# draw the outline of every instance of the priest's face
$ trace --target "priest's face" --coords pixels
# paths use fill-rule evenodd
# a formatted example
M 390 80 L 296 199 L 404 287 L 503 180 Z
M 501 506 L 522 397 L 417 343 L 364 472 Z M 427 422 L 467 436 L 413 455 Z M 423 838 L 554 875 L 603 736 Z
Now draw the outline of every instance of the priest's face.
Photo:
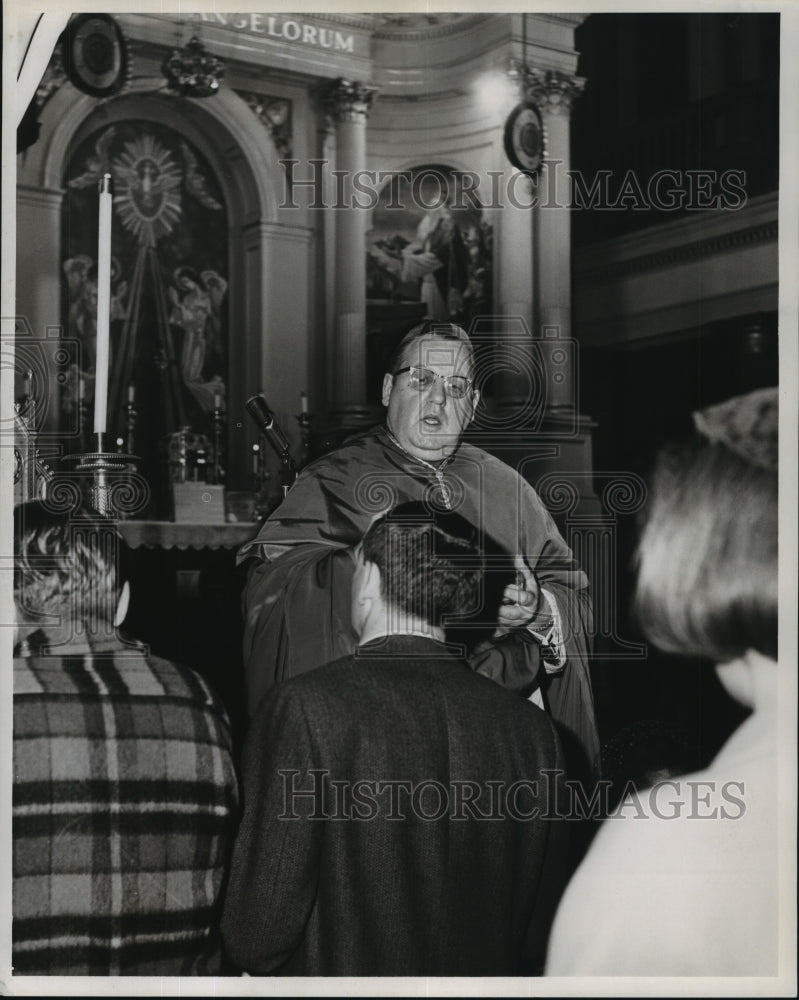
M 433 335 L 415 340 L 409 344 L 395 374 L 385 374 L 382 400 L 387 409 L 387 425 L 402 447 L 416 458 L 431 461 L 442 460 L 454 451 L 465 428 L 473 418 L 479 395 L 467 381 L 473 378 L 471 351 L 467 345 L 456 340 L 443 339 Z M 449 383 L 436 376 L 453 377 Z

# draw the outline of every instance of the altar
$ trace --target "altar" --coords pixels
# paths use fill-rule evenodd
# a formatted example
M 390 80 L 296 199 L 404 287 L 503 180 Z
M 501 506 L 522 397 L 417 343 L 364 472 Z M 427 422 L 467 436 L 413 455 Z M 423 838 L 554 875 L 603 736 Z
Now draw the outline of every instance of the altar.
M 205 523 L 183 523 L 172 521 L 127 520 L 119 523 L 119 531 L 130 549 L 198 550 L 237 549 L 254 536 L 260 526 L 259 522 Z
M 131 605 L 122 630 L 148 644 L 152 654 L 191 667 L 204 677 L 222 699 L 230 717 L 237 750 L 244 735 L 247 721 L 243 703 L 242 624 L 241 599 L 247 568 L 235 566 L 238 548 L 255 535 L 261 525 L 257 522 L 209 524 L 137 520 L 121 520 L 117 527 L 126 545 L 122 563 L 131 581 Z

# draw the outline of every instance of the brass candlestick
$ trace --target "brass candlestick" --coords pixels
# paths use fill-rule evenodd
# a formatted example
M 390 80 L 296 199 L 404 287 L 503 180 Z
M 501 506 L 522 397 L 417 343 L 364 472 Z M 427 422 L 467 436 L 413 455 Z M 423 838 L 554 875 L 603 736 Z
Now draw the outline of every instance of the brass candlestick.
M 132 400 L 128 400 L 126 407 L 126 450 L 129 455 L 133 455 L 135 448 L 135 430 L 137 419 L 137 411 L 135 404 Z
M 225 418 L 221 406 L 218 402 L 213 409 L 213 456 L 212 477 L 211 482 L 215 484 L 219 484 L 223 483 L 225 478 L 224 471 L 222 464 L 222 444 Z
M 83 452 L 67 456 L 62 460 L 73 465 L 73 471 L 58 476 L 51 492 L 55 502 L 68 488 L 66 483 L 72 480 L 70 495 L 77 501 L 82 494 L 85 503 L 98 513 L 110 518 L 126 518 L 142 510 L 149 500 L 150 493 L 149 484 L 136 470 L 137 456 L 108 451 L 105 446 L 105 434 L 97 433 L 95 437 L 96 450 Z
M 87 430 L 88 426 L 88 407 L 86 399 L 81 395 L 78 400 L 78 447 L 81 452 L 88 451 L 91 445 L 90 436 Z

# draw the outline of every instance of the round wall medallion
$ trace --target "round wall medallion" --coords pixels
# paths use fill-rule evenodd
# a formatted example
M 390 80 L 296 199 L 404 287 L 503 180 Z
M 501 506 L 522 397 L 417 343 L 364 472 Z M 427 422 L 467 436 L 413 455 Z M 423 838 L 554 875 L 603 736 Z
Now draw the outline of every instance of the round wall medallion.
M 85 14 L 74 17 L 67 27 L 64 39 L 64 67 L 68 78 L 73 85 L 83 92 L 96 97 L 107 97 L 119 91 L 124 83 L 127 65 L 127 55 L 123 36 L 115 20 L 107 14 Z
M 539 111 L 535 104 L 527 102 L 516 106 L 507 119 L 504 136 L 505 151 L 512 164 L 525 173 L 534 174 L 538 171 L 545 154 L 545 138 L 543 122 Z

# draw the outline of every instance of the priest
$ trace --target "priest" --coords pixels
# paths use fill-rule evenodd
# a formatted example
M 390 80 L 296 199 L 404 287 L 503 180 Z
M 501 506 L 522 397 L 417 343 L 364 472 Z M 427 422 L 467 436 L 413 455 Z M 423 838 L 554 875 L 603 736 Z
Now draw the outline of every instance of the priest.
M 474 352 L 466 332 L 453 324 L 428 321 L 411 329 L 402 340 L 383 380 L 382 401 L 387 410 L 385 424 L 349 439 L 342 447 L 305 467 L 285 498 L 254 539 L 242 548 L 239 561 L 250 561 L 244 598 L 244 651 L 246 694 L 250 715 L 273 684 L 351 653 L 357 642 L 349 617 L 349 597 L 355 562 L 354 550 L 373 521 L 400 502 L 424 499 L 437 509 L 454 510 L 481 528 L 492 566 L 513 573 L 494 598 L 491 583 L 499 574 L 488 574 L 479 609 L 464 609 L 462 631 L 473 668 L 525 696 L 550 712 L 559 729 L 573 769 L 587 775 L 598 759 L 599 745 L 588 664 L 591 612 L 587 580 L 534 489 L 503 461 L 462 440 L 480 399 L 474 384 Z

